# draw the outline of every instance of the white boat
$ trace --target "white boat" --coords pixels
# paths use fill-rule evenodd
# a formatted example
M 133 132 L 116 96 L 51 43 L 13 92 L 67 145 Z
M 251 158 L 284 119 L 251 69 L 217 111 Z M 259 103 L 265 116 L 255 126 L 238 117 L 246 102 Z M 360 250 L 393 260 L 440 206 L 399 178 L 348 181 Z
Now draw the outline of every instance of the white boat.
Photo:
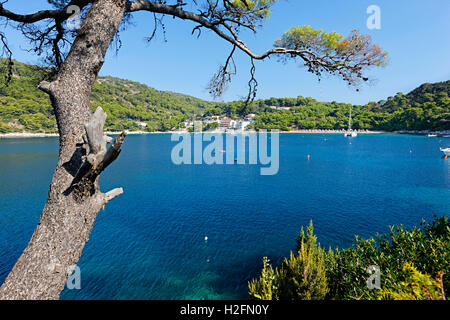
M 440 148 L 440 151 L 444 153 L 445 156 L 450 156 L 450 148 Z
M 434 134 L 429 134 L 426 136 L 431 137 L 435 137 L 438 135 Z
M 351 118 L 351 114 L 352 108 L 350 108 L 349 122 L 349 126 L 348 129 L 344 134 L 345 137 L 356 137 L 357 135 L 357 133 L 356 132 L 352 130 L 351 126 L 352 124 Z

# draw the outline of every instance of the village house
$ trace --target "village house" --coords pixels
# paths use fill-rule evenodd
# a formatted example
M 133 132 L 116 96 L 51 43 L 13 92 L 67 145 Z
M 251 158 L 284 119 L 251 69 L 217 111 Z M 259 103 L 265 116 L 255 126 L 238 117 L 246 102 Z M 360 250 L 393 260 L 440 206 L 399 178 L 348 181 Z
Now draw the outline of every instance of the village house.
M 232 124 L 233 120 L 229 118 L 225 118 L 220 121 L 219 126 L 221 128 L 231 128 L 233 123 Z
M 142 122 L 136 121 L 138 122 L 135 122 L 138 126 L 143 127 L 147 127 L 147 123 L 146 122 Z

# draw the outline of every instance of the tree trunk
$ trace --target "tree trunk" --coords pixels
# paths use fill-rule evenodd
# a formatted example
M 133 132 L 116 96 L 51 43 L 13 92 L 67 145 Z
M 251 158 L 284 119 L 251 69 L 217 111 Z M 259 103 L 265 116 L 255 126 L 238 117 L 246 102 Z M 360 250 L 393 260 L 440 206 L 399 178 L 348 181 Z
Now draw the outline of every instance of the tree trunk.
M 0 299 L 58 299 L 61 291 L 63 290 L 71 269 L 78 261 L 89 236 L 96 217 L 103 205 L 115 196 L 121 193 L 121 189 L 117 189 L 105 194 L 99 191 L 98 177 L 101 171 L 117 157 L 125 135 L 120 135 L 107 151 L 105 140 L 101 141 L 104 121 L 106 117 L 101 109 L 93 118 L 90 100 L 92 86 L 103 63 L 106 52 L 123 18 L 126 7 L 126 0 L 98 0 L 93 3 L 55 80 L 51 83 L 43 82 L 38 87 L 49 94 L 54 108 L 60 136 L 59 160 L 49 189 L 48 198 L 39 222 L 29 243 L 0 289 Z

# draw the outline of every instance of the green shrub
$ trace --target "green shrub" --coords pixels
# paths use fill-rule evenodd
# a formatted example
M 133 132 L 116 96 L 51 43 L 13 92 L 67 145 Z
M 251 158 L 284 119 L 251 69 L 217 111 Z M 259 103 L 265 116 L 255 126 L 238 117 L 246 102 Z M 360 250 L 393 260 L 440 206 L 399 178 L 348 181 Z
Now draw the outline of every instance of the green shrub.
M 274 300 L 274 288 L 276 292 L 276 288 L 274 286 L 275 274 L 273 269 L 268 258 L 263 256 L 263 268 L 259 279 L 253 279 L 249 284 L 249 293 L 252 298 L 263 300 Z
M 302 229 L 297 240 L 297 255 L 292 254 L 273 270 L 265 257 L 263 271 L 260 277 L 249 282 L 250 296 L 257 299 L 280 299 L 285 300 L 308 299 L 435 299 L 448 297 L 450 266 L 450 222 L 447 216 L 435 217 L 431 223 L 422 222 L 420 228 L 415 227 L 408 229 L 403 226 L 391 227 L 389 233 L 364 240 L 357 236 L 351 248 L 329 250 L 326 254 L 317 242 L 311 222 L 305 235 Z M 377 266 L 380 271 L 380 289 L 369 289 L 368 280 L 371 274 L 368 270 L 369 266 Z M 437 283 L 435 279 L 440 279 Z
M 378 299 L 383 300 L 445 300 L 445 297 L 443 288 L 442 273 L 438 279 L 433 279 L 430 275 L 421 273 L 410 263 L 404 263 L 403 270 L 406 274 L 404 281 L 400 282 L 397 291 L 390 289 L 384 289 L 378 292 Z
M 407 277 L 407 273 L 403 267 L 405 263 L 412 263 L 419 271 L 435 277 L 441 272 L 445 273 L 443 280 L 445 290 L 448 295 L 450 266 L 450 223 L 447 216 L 439 218 L 435 217 L 431 223 L 422 222 L 420 229 L 416 227 L 408 229 L 402 225 L 395 227 L 390 227 L 390 233 L 383 235 L 378 235 L 374 238 L 364 239 L 357 237 L 352 247 L 341 250 L 336 249 L 327 258 L 327 277 L 330 288 L 328 299 L 377 299 L 377 290 L 369 290 L 366 282 L 368 277 L 367 268 L 372 265 L 379 266 L 381 273 L 381 288 L 396 291 L 400 289 L 400 282 Z
M 260 279 L 252 280 L 249 284 L 249 291 L 251 297 L 265 300 L 269 299 L 278 300 L 312 300 L 323 299 L 327 293 L 328 289 L 325 273 L 325 254 L 322 248 L 317 243 L 316 238 L 313 234 L 312 220 L 305 235 L 302 229 L 297 242 L 297 246 L 298 252 L 296 256 L 291 251 L 289 259 L 286 258 L 280 266 L 273 270 L 269 263 L 267 258 L 263 258 L 263 269 Z

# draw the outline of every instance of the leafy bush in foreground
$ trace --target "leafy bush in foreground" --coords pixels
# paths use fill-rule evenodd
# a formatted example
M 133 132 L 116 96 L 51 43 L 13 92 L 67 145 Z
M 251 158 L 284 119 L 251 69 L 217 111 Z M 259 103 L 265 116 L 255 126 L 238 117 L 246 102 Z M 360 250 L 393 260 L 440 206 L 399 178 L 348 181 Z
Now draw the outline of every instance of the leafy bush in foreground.
M 257 298 L 261 292 L 272 292 L 272 296 L 265 298 L 272 299 L 302 299 L 323 298 L 323 296 L 311 294 L 316 289 L 315 285 L 319 283 L 326 283 L 326 299 L 349 299 L 410 298 L 423 299 L 436 298 L 437 285 L 434 279 L 442 277 L 442 284 L 444 291 L 442 298 L 448 295 L 450 266 L 450 223 L 447 216 L 442 217 L 435 217 L 431 223 L 422 222 L 420 228 L 415 227 L 407 230 L 403 225 L 395 227 L 390 227 L 390 232 L 384 235 L 378 235 L 374 238 L 362 239 L 357 236 L 355 241 L 351 248 L 330 250 L 326 253 L 321 249 L 312 233 L 312 224 L 308 229 L 306 239 L 301 233 L 297 243 L 298 256 L 292 255 L 287 259 L 271 273 L 271 268 L 265 264 L 265 271 L 259 279 L 251 281 L 249 285 L 250 297 Z M 367 270 L 369 266 L 377 266 L 380 270 L 380 282 L 381 290 L 368 289 L 367 282 L 370 275 Z M 315 261 L 314 265 L 319 267 L 315 272 L 310 272 L 310 264 L 304 262 L 311 260 Z M 315 249 L 305 256 L 302 250 L 304 244 Z M 311 286 L 304 286 L 305 273 L 310 276 Z M 418 294 L 415 290 L 419 288 L 430 290 L 430 294 Z M 325 265 L 325 277 L 321 278 L 320 265 Z
M 442 272 L 440 275 L 439 279 L 434 279 L 429 275 L 420 273 L 411 263 L 406 263 L 403 267 L 404 272 L 408 273 L 404 281 L 400 282 L 399 286 L 400 288 L 396 291 L 389 289 L 385 289 L 378 292 L 378 298 L 385 300 L 441 300 L 445 299 L 442 280 Z
M 268 300 L 312 300 L 323 299 L 327 293 L 328 289 L 325 273 L 325 252 L 317 243 L 316 238 L 313 234 L 312 220 L 307 230 L 306 238 L 302 227 L 301 232 L 297 240 L 297 256 L 291 252 L 289 259 L 285 259 L 282 264 L 273 270 L 266 256 L 263 260 L 263 271 L 260 278 L 252 281 L 249 285 L 250 291 L 250 295 L 254 298 Z

